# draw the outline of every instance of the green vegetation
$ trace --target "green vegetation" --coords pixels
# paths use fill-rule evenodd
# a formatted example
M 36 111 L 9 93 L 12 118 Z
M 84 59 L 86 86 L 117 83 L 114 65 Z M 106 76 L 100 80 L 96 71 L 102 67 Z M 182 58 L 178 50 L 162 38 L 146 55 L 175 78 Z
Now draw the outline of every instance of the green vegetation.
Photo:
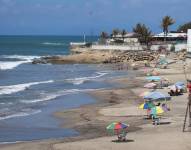
M 123 41 L 124 43 L 125 34 L 126 36 L 127 32 L 124 28 L 121 33 L 122 35 Z
M 165 40 L 166 42 L 166 37 L 169 31 L 169 26 L 173 25 L 175 22 L 175 20 L 169 16 L 164 16 L 166 17 L 163 17 L 161 24 L 161 26 L 165 35 Z
M 106 41 L 109 36 L 108 37 L 108 33 L 104 32 L 101 32 L 100 37 L 99 43 L 104 44 L 106 44 Z
M 137 24 L 136 25 L 133 29 L 133 32 L 137 33 L 139 36 L 139 41 L 142 43 L 146 44 L 148 46 L 151 39 L 152 34 L 151 30 L 147 27 L 145 26 L 147 25 L 139 23 Z
M 121 31 L 118 29 L 113 29 L 112 34 L 115 38 L 117 36 L 115 35 L 121 34 Z
M 189 23 L 186 23 L 182 25 L 179 26 L 177 30 L 178 32 L 182 32 L 186 33 L 188 29 L 191 29 L 191 22 L 187 22 Z
M 175 45 L 173 43 L 170 48 L 171 53 L 172 52 L 175 52 Z

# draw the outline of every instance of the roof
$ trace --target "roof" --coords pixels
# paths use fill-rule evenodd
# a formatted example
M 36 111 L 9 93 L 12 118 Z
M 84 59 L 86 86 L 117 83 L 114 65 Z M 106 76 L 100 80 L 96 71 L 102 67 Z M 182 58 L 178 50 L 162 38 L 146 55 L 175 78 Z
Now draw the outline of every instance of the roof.
M 173 38 L 180 38 L 178 37 L 186 38 L 187 37 L 187 33 L 184 33 L 180 32 L 182 33 L 178 33 L 172 32 L 174 33 L 169 32 L 171 33 L 168 33 L 166 37 Z M 165 36 L 164 32 L 157 34 L 152 37 L 165 37 Z
M 111 37 L 120 38 L 134 38 L 138 37 L 138 34 L 137 34 L 133 32 L 129 33 L 127 33 L 123 36 L 122 34 L 118 34 L 114 36 L 114 35 Z

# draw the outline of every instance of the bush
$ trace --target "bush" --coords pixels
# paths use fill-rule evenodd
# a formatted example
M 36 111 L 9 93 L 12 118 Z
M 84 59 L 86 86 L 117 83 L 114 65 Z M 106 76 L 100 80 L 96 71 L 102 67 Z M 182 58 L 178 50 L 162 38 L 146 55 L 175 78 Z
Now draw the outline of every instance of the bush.
M 173 52 L 175 52 L 175 45 L 173 45 L 175 44 L 171 45 L 170 51 Z

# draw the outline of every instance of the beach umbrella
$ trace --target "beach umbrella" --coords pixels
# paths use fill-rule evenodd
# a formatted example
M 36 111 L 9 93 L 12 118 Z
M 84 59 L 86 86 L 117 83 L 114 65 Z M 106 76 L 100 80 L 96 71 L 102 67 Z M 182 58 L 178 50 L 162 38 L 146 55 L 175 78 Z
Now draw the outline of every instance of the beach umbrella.
M 144 85 L 144 88 L 155 88 L 157 85 L 158 84 L 152 83 L 148 83 Z
M 166 112 L 170 111 L 170 107 L 169 109 L 166 104 L 162 104 L 162 107 L 160 108 L 162 108 L 164 112 Z
M 144 99 L 146 99 L 150 101 L 157 101 L 170 100 L 171 98 L 168 94 L 164 94 L 160 92 L 155 92 L 157 91 L 153 92 L 150 92 L 148 95 L 144 96 Z
M 146 102 L 142 104 L 137 108 L 142 109 L 146 109 L 144 110 L 151 109 L 153 107 L 154 107 L 156 106 L 152 103 L 150 102 Z
M 174 84 L 177 86 L 185 86 L 185 83 L 181 81 L 179 81 Z
M 150 113 L 151 114 L 155 115 L 164 113 L 163 109 L 159 106 L 154 106 L 156 107 L 152 107 Z
M 106 127 L 107 131 L 109 131 L 109 132 L 118 136 L 118 140 L 123 141 L 127 140 L 126 139 L 127 129 L 129 126 L 129 125 L 119 122 L 114 122 L 112 123 Z
M 152 81 L 160 81 L 161 79 L 161 77 L 157 76 L 150 76 L 145 78 L 147 79 L 145 80 Z
M 145 91 L 141 93 L 138 95 L 141 97 L 143 97 L 149 94 L 151 92 L 147 91 Z
M 112 123 L 106 127 L 107 130 L 112 133 L 117 134 L 118 134 L 123 130 L 128 129 L 126 128 L 130 126 L 124 123 L 118 122 L 114 122 Z
M 184 86 L 176 85 L 175 85 L 168 86 L 169 89 L 175 91 L 176 91 L 176 89 L 180 90 L 184 88 Z
M 119 122 L 114 122 L 112 123 L 105 128 L 108 130 L 119 130 L 124 129 L 128 127 L 129 127 L 129 125 Z

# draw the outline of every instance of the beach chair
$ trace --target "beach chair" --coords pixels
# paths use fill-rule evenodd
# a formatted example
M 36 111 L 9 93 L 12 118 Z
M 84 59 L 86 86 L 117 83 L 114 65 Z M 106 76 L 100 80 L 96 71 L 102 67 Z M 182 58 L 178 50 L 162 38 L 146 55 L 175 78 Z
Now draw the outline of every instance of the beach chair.
M 118 141 L 126 141 L 127 131 L 125 131 L 125 130 L 121 132 L 118 136 Z

